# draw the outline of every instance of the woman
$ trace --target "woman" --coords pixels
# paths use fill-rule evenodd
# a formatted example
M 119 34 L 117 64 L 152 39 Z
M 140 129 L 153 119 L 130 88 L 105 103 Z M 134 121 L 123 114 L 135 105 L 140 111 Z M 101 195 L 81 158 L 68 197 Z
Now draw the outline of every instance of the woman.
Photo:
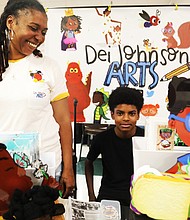
M 74 187 L 74 178 L 72 162 L 72 132 L 69 111 L 67 101 L 68 94 L 64 82 L 64 78 L 56 63 L 47 57 L 43 57 L 41 53 L 37 48 L 44 42 L 47 29 L 47 17 L 44 7 L 36 0 L 9 0 L 5 7 L 0 19 L 0 83 L 0 132 L 10 132 L 14 133 L 21 132 L 38 132 L 41 137 L 40 155 L 44 152 L 55 152 L 56 169 L 60 166 L 62 159 L 64 164 L 60 180 L 60 184 L 66 187 L 63 196 L 66 197 L 71 194 Z

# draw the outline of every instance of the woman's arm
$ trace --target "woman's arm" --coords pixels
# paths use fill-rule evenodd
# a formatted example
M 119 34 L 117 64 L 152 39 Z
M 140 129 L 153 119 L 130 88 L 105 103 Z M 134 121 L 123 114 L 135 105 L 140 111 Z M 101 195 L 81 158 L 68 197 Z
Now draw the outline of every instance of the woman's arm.
M 66 188 L 64 192 L 63 197 L 68 197 L 72 192 L 75 185 L 72 156 L 73 155 L 72 142 L 72 129 L 71 125 L 69 109 L 68 105 L 67 98 L 65 98 L 60 100 L 52 102 L 53 111 L 54 113 L 54 117 L 56 121 L 59 125 L 59 130 L 60 140 L 62 151 L 63 169 L 62 175 L 61 176 L 60 183 L 63 187 L 65 186 Z
M 86 180 L 88 191 L 89 201 L 96 201 L 96 197 L 94 191 L 94 185 L 93 180 L 94 170 L 93 161 L 91 161 L 87 159 L 86 158 L 85 165 L 85 174 Z

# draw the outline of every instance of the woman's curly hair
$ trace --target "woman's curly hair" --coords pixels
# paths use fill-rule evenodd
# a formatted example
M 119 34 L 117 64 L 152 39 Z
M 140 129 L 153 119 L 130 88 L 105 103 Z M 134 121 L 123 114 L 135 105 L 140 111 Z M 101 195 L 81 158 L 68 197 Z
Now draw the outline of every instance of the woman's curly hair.
M 36 0 L 9 0 L 6 5 L 2 14 L 0 18 L 0 81 L 2 81 L 2 74 L 7 70 L 5 69 L 9 66 L 8 62 L 9 46 L 10 41 L 8 31 L 8 29 L 6 25 L 6 22 L 9 15 L 12 15 L 17 18 L 18 16 L 19 18 L 19 12 L 27 9 L 30 10 L 35 10 L 39 11 L 43 13 L 46 13 L 44 7 Z M 42 55 L 40 51 L 36 49 L 33 53 L 35 54 L 33 55 L 40 56 L 41 58 Z

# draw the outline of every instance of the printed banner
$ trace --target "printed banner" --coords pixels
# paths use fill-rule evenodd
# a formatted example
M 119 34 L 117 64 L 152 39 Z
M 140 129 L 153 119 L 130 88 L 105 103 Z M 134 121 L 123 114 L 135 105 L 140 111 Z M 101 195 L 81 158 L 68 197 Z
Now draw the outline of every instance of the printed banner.
M 109 95 L 114 88 L 121 86 L 127 86 L 142 90 L 145 98 L 145 104 L 142 109 L 139 123 L 144 124 L 147 118 L 154 117 L 162 118 L 162 120 L 168 120 L 169 113 L 167 106 L 168 84 L 174 76 L 185 77 L 190 77 L 190 66 L 189 62 L 190 50 L 190 18 L 189 7 L 176 6 L 161 7 L 117 7 L 107 6 L 109 7 L 48 9 L 48 32 L 44 48 L 45 54 L 57 60 L 61 68 L 70 95 L 69 100 L 69 104 L 72 120 L 74 119 L 73 112 L 75 100 L 76 102 L 77 122 L 112 123 L 107 103 Z

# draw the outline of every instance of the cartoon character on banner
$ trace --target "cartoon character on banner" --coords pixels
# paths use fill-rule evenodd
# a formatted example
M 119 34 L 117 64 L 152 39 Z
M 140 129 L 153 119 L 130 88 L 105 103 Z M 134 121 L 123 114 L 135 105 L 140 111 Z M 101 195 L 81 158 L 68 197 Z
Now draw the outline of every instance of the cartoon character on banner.
M 109 93 L 104 91 L 104 88 L 102 88 L 99 90 L 97 89 L 93 94 L 92 103 L 95 104 L 96 107 L 94 111 L 94 120 L 93 120 L 95 124 L 101 124 L 101 120 L 102 118 L 106 120 L 110 120 L 110 119 L 106 117 L 106 116 L 108 109 L 108 105 Z
M 154 105 L 152 104 L 144 104 L 141 110 L 141 114 L 145 116 L 146 117 L 150 116 L 154 116 L 157 114 L 158 110 L 159 106 L 160 108 L 159 104 Z
M 188 79 L 184 77 L 180 77 L 174 76 L 168 86 L 168 104 L 167 108 L 170 112 L 168 124 L 169 124 L 169 127 L 176 129 L 176 132 L 181 140 L 188 146 L 190 146 L 190 79 Z
M 144 104 L 140 112 L 141 112 L 142 115 L 145 116 L 145 129 L 146 127 L 145 133 L 147 133 L 148 134 L 150 123 L 149 117 L 152 117 L 156 115 L 160 106 L 159 105 L 159 104 L 154 105 L 152 104 Z
M 169 21 L 162 31 L 163 35 L 165 36 L 162 40 L 163 42 L 167 42 L 167 48 L 189 48 L 190 46 L 190 22 L 186 22 L 180 25 L 180 27 L 178 29 L 178 36 L 180 40 L 180 44 L 178 44 L 177 40 L 174 38 L 175 30 L 173 27 L 173 23 Z
M 82 20 L 80 16 L 78 16 L 74 15 L 73 9 L 67 9 L 69 10 L 65 10 L 65 15 L 66 16 L 62 17 L 61 24 L 61 32 L 63 32 L 61 43 L 61 50 L 66 51 L 71 50 L 75 50 L 77 49 L 76 44 L 77 41 L 75 35 L 81 33 L 80 28 L 81 30 L 81 20 Z
M 76 121 L 79 122 L 85 122 L 85 119 L 83 110 L 87 108 L 90 105 L 91 99 L 89 96 L 90 89 L 91 85 L 91 78 L 92 72 L 90 72 L 86 78 L 85 84 L 84 82 L 83 84 L 82 79 L 83 75 L 79 65 L 79 63 L 73 62 L 72 62 L 68 64 L 68 66 L 66 72 L 65 71 L 66 84 L 69 94 L 68 100 L 71 118 L 72 123 L 74 120 L 74 106 L 73 104 L 75 100 L 77 101 L 76 116 Z
M 144 46 L 146 51 L 149 52 L 153 50 L 157 50 L 159 48 L 157 47 L 153 47 L 152 44 L 149 39 L 144 39 L 143 42 L 143 46 Z
M 113 44 L 120 45 L 121 43 L 121 26 L 117 25 L 113 27 Z
M 161 13 L 157 8 L 156 13 L 156 15 L 154 15 L 150 16 L 146 11 L 142 10 L 142 13 L 139 13 L 140 16 L 145 20 L 147 21 L 145 22 L 144 23 L 144 27 L 147 28 L 151 27 L 152 26 L 156 26 L 160 24 L 160 19 L 159 17 Z
M 104 26 L 103 35 L 105 36 L 106 44 L 110 43 L 109 42 L 108 37 L 109 35 L 112 41 L 111 43 L 116 44 L 116 43 L 120 44 L 121 42 L 120 43 L 121 35 L 120 37 L 121 31 L 121 23 L 122 22 L 118 21 L 112 19 L 110 13 L 111 15 L 111 6 L 108 6 L 103 12 L 103 14 L 101 14 L 97 8 L 95 8 L 97 13 L 99 16 L 103 16 L 104 20 L 103 24 Z M 116 23 L 120 24 L 118 25 L 115 27 L 114 28 L 112 23 Z M 117 37 L 113 39 L 113 34 L 117 35 L 115 36 Z

